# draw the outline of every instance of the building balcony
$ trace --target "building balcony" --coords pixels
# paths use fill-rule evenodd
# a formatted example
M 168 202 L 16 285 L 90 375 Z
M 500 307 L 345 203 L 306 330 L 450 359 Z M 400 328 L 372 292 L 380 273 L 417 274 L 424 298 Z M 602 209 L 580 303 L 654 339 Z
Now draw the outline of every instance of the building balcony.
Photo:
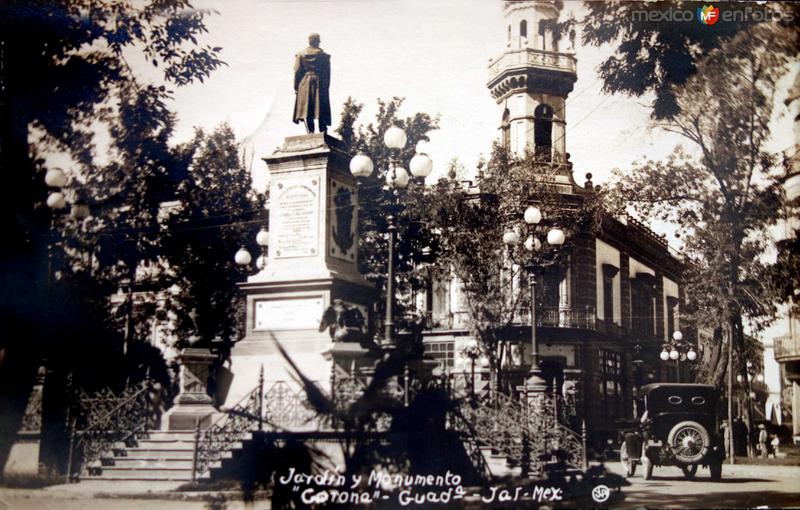
M 577 65 L 575 55 L 563 53 L 526 48 L 522 49 L 507 51 L 497 59 L 490 62 L 488 86 L 496 100 L 511 93 L 521 91 L 535 91 L 539 89 L 560 93 L 565 95 L 571 91 L 577 78 Z
M 594 330 L 598 330 L 598 322 L 596 316 L 594 307 L 571 308 L 555 307 L 543 307 L 536 310 L 536 323 L 538 327 L 565 328 L 572 328 Z M 522 310 L 515 319 L 515 324 L 530 326 L 530 314 L 528 310 Z
M 774 338 L 774 358 L 780 363 L 784 363 L 794 361 L 800 361 L 800 336 L 785 335 Z
M 546 307 L 537 309 L 537 326 L 541 327 L 586 329 L 596 331 L 605 331 L 602 321 L 597 319 L 594 307 L 571 308 Z M 456 314 L 438 314 L 427 311 L 426 318 L 426 330 L 455 330 L 467 328 L 467 319 L 464 313 Z M 513 324 L 519 326 L 530 326 L 530 314 L 528 310 L 520 310 L 513 320 Z
M 535 67 L 544 69 L 573 74 L 577 74 L 577 63 L 574 55 L 556 52 L 546 51 L 529 48 L 508 51 L 498 58 L 492 61 L 489 66 L 489 79 L 491 80 L 504 71 L 510 69 Z

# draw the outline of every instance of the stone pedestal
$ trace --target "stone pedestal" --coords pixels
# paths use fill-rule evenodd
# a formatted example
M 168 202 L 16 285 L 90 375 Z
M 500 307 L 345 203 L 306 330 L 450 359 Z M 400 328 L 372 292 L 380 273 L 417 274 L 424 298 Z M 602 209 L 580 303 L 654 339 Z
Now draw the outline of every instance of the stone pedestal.
M 375 364 L 376 358 L 369 350 L 354 342 L 335 342 L 324 354 L 325 358 L 329 360 L 333 363 L 332 372 L 334 378 L 358 376 L 366 371 L 370 371 Z
M 529 374 L 525 383 L 517 388 L 522 400 L 523 405 L 526 406 L 530 413 L 538 414 L 542 412 L 544 399 L 547 397 L 546 392 L 546 383 L 540 374 Z
M 327 389 L 330 383 L 333 344 L 327 331 L 318 330 L 323 313 L 338 298 L 349 308 L 358 308 L 370 325 L 372 304 L 377 294 L 373 286 L 360 275 L 357 268 L 358 252 L 357 212 L 358 196 L 356 183 L 349 170 L 349 157 L 341 141 L 321 133 L 286 138 L 282 147 L 265 159 L 269 172 L 269 221 L 270 241 L 266 267 L 240 286 L 246 295 L 246 335 L 234 347 L 231 354 L 232 383 L 224 404 L 230 407 L 257 385 L 259 366 L 264 365 L 266 392 L 276 381 L 293 381 L 289 364 L 280 350 L 309 378 Z
M 175 399 L 173 407 L 164 416 L 163 423 L 166 430 L 193 430 L 198 423 L 201 428 L 207 428 L 212 423 L 214 415 L 217 411 L 213 405 L 213 399 L 208 393 L 208 382 L 210 366 L 216 358 L 208 349 L 200 348 L 188 348 L 183 350 L 177 359 L 180 365 L 180 393 Z

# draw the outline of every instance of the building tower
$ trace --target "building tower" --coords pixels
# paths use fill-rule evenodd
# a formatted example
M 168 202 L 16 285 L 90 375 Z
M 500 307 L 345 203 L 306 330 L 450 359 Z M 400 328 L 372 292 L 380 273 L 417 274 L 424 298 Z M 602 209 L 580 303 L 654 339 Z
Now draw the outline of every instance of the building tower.
M 505 0 L 504 5 L 504 14 L 506 22 L 506 49 L 504 53 L 490 62 L 488 88 L 499 106 L 500 134 L 503 145 L 519 156 L 524 156 L 526 151 L 534 153 L 541 159 L 559 162 L 566 161 L 565 140 L 565 101 L 576 80 L 576 60 L 573 53 L 560 51 L 560 46 L 566 46 L 567 42 L 564 38 L 559 38 L 553 29 L 562 7 L 562 0 Z

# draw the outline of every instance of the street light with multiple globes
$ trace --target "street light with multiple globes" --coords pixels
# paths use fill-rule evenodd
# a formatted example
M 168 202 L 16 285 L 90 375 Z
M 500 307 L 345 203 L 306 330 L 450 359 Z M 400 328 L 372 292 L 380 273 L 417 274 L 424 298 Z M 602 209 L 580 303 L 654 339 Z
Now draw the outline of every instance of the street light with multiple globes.
M 691 343 L 684 341 L 682 332 L 676 330 L 672 336 L 672 341 L 663 345 L 660 355 L 660 359 L 665 362 L 670 360 L 676 362 L 676 382 L 680 382 L 680 362 L 688 360 L 693 363 L 697 358 L 697 353 Z
M 384 342 L 389 346 L 393 345 L 394 337 L 394 325 L 395 291 L 394 285 L 395 257 L 395 246 L 397 239 L 397 232 L 396 215 L 399 209 L 400 191 L 404 189 L 409 185 L 411 178 L 410 174 L 400 165 L 396 153 L 407 145 L 407 136 L 404 130 L 397 126 L 393 126 L 386 130 L 383 138 L 384 144 L 390 151 L 390 161 L 385 180 L 387 189 L 391 191 L 392 201 L 389 214 L 387 215 L 388 249 L 386 300 L 386 317 L 384 323 Z M 422 181 L 432 172 L 432 159 L 426 154 L 418 151 L 409 162 L 409 168 L 412 176 Z M 369 177 L 375 168 L 371 159 L 364 152 L 360 152 L 351 159 L 349 167 L 353 176 L 357 178 Z
M 542 244 L 537 235 L 537 230 L 542 218 L 541 209 L 532 205 L 526 208 L 523 218 L 528 230 L 528 236 L 523 244 L 525 252 L 515 253 L 520 240 L 520 234 L 512 229 L 505 232 L 503 236 L 503 243 L 507 246 L 509 256 L 513 262 L 524 268 L 528 272 L 530 293 L 531 351 L 531 366 L 528 379 L 529 385 L 543 385 L 544 381 L 541 376 L 536 327 L 536 276 L 547 268 L 558 263 L 558 251 L 563 245 L 566 239 L 564 232 L 556 227 L 551 228 L 546 235 L 547 243 L 554 248 L 550 258 L 546 258 L 542 250 Z
M 267 257 L 269 241 L 269 233 L 266 229 L 262 227 L 255 237 L 256 242 L 260 248 L 260 254 L 256 261 L 256 265 L 259 270 L 263 270 L 267 264 Z M 245 246 L 243 244 L 234 255 L 234 262 L 241 266 L 248 266 L 252 261 L 252 256 Z

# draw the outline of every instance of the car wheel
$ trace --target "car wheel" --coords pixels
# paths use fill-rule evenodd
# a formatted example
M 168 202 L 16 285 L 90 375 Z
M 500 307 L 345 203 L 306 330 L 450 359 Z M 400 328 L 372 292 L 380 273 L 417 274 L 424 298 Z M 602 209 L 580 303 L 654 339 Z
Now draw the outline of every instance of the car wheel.
M 627 451 L 627 448 L 624 442 L 623 442 L 620 448 L 620 461 L 624 469 L 625 469 L 626 477 L 630 478 L 634 476 L 636 469 L 636 463 L 635 459 L 630 457 Z
M 642 461 L 644 473 L 644 480 L 651 480 L 654 466 L 652 460 L 645 455 L 642 457 Z
M 722 469 L 722 462 L 717 462 L 709 465 L 711 479 L 716 481 L 721 479 Z
M 683 473 L 686 480 L 692 480 L 695 476 L 698 469 L 698 464 L 692 464 L 690 465 L 681 465 L 681 469 Z
M 710 436 L 705 427 L 694 421 L 689 420 L 677 423 L 669 432 L 667 440 L 676 459 L 680 462 L 686 464 L 693 464 L 701 461 L 706 455 L 710 446 Z

